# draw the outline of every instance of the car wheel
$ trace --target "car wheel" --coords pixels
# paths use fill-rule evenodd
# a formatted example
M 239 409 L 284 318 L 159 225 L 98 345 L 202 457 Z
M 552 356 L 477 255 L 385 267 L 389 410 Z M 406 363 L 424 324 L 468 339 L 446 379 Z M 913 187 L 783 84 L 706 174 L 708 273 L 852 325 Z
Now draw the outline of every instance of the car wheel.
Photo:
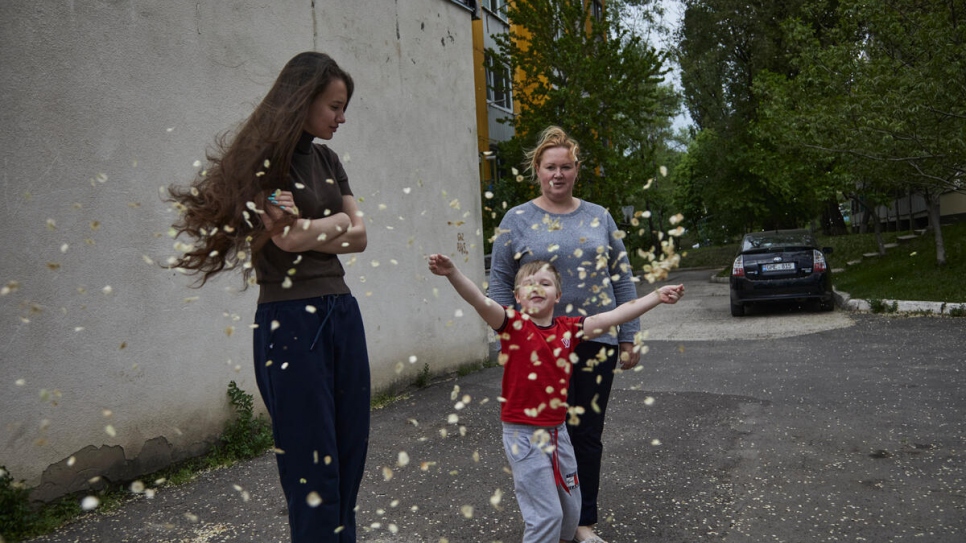
M 824 300 L 820 302 L 819 306 L 820 310 L 825 311 L 831 311 L 833 310 L 835 305 L 833 300 Z
M 731 309 L 731 315 L 734 317 L 740 317 L 745 315 L 745 309 L 743 304 L 739 303 L 737 304 L 732 302 L 730 305 Z

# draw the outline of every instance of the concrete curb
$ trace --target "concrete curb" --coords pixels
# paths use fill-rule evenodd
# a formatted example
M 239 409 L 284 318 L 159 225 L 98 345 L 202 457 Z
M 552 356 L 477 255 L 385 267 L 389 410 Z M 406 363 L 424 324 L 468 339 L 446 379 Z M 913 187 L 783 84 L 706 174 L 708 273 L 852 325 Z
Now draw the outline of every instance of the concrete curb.
M 966 303 L 934 302 L 922 301 L 888 300 L 881 300 L 882 304 L 890 309 L 894 306 L 895 310 L 886 312 L 893 313 L 913 313 L 943 315 L 961 314 L 966 311 Z M 869 300 L 853 298 L 846 292 L 840 291 L 833 286 L 833 297 L 838 307 L 852 311 L 872 312 L 872 305 Z M 730 279 L 726 277 L 719 277 L 716 272 L 710 276 L 710 283 L 729 283 Z
M 966 303 L 896 300 L 884 299 L 879 301 L 886 307 L 890 308 L 889 313 L 917 313 L 943 315 L 961 314 L 966 311 Z M 872 305 L 869 300 L 853 298 L 847 293 L 833 288 L 833 294 L 837 306 L 854 311 L 872 311 Z

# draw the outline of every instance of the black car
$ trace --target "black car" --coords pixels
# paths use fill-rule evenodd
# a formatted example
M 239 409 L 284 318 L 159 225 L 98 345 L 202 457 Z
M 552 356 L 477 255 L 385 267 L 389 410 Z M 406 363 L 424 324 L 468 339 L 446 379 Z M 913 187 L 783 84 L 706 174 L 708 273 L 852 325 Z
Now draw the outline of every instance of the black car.
M 831 270 L 826 256 L 832 252 L 832 247 L 820 248 L 809 230 L 780 230 L 745 234 L 732 268 L 730 283 L 730 302 L 732 316 L 744 316 L 746 305 L 773 301 L 815 301 L 821 310 L 832 310 L 834 306 L 831 281 Z

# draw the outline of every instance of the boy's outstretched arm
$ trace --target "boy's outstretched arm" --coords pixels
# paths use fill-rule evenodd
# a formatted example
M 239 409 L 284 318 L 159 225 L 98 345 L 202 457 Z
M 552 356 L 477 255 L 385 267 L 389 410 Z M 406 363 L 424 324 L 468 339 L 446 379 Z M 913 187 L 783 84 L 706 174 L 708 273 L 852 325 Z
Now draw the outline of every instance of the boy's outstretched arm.
M 665 285 L 644 296 L 625 303 L 612 310 L 587 317 L 584 322 L 583 339 L 592 339 L 608 333 L 611 328 L 633 319 L 638 318 L 648 311 L 661 304 L 674 304 L 684 295 L 684 284 L 678 285 Z
M 440 254 L 429 255 L 429 268 L 432 273 L 446 277 L 457 292 L 466 302 L 470 304 L 491 328 L 498 329 L 503 325 L 506 318 L 506 309 L 496 302 L 486 297 L 477 285 L 459 271 L 450 258 Z

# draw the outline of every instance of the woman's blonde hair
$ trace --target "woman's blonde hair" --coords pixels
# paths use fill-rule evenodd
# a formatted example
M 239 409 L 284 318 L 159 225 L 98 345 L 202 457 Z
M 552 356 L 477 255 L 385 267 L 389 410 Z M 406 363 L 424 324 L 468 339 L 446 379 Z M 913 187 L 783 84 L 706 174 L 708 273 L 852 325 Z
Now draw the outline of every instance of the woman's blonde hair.
M 572 138 L 559 126 L 551 125 L 542 131 L 538 140 L 536 147 L 526 152 L 525 156 L 527 163 L 527 170 L 529 170 L 531 179 L 535 180 L 540 163 L 544 152 L 548 149 L 556 147 L 564 147 L 568 149 L 575 163 L 579 163 L 579 144 Z

